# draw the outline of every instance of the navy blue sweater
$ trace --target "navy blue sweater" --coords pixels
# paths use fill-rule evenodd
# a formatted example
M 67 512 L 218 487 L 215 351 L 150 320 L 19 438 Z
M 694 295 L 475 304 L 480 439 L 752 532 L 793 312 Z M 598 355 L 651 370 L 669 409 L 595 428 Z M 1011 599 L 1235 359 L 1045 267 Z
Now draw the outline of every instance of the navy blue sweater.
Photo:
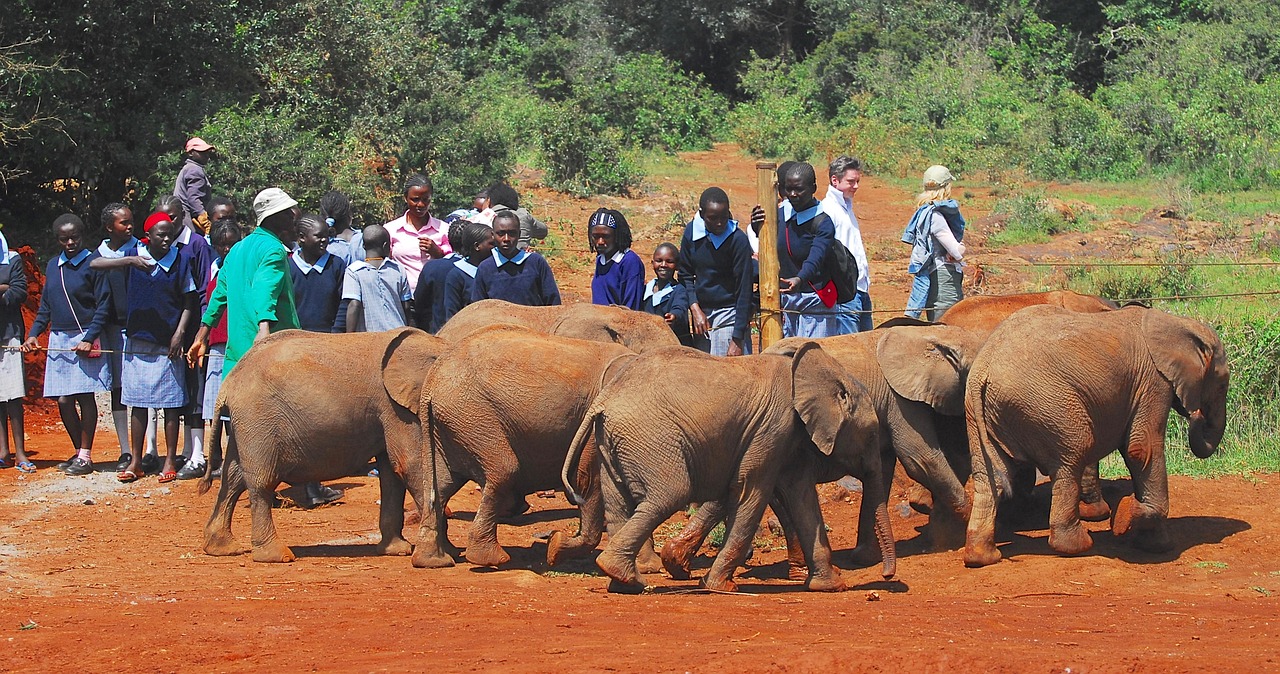
M 451 268 L 445 281 L 443 291 L 444 299 L 441 326 L 460 310 L 470 304 L 474 285 L 473 277 L 455 264 Z
M 86 331 L 82 340 L 92 342 L 100 336 L 105 325 L 110 308 L 109 287 L 105 275 L 90 268 L 90 262 L 99 255 L 92 251 L 74 266 L 70 261 L 60 266 L 58 262 L 62 254 L 49 261 L 46 271 L 46 280 L 37 314 L 29 332 L 30 337 L 37 336 L 50 329 L 61 332 L 76 333 L 82 328 Z
M 201 314 L 207 308 L 208 302 L 207 294 L 211 267 L 216 255 L 208 241 L 201 235 L 192 231 L 186 244 L 174 242 L 180 253 L 188 258 L 190 266 L 190 270 L 200 296 L 200 308 Z
M 643 300 L 642 307 L 643 311 L 662 317 L 669 312 L 674 318 L 670 326 L 681 342 L 685 344 L 690 335 L 690 330 L 688 314 L 689 308 L 689 303 L 687 291 L 683 285 L 674 281 L 670 285 L 671 291 L 663 296 L 661 301 L 655 304 L 652 296 Z
M 300 328 L 307 331 L 328 333 L 333 331 L 340 302 L 347 265 L 344 260 L 330 253 L 323 270 L 304 274 L 293 259 L 289 261 L 289 269 L 293 286 L 296 307 Z M 296 250 L 292 255 L 300 255 Z
M 188 296 L 198 297 L 191 268 L 192 257 L 179 253 L 168 271 L 157 265 L 153 273 L 129 267 L 126 327 L 128 337 L 144 340 L 162 346 L 168 346 L 179 324 Z
M 634 310 L 641 310 L 645 286 L 645 274 L 644 263 L 634 251 L 629 249 L 624 251 L 621 260 L 616 262 L 609 258 L 601 264 L 597 255 L 596 271 L 592 281 L 592 303 L 599 305 L 613 305 L 624 306 Z
M 777 246 L 781 278 L 799 277 L 804 283 L 797 287 L 797 292 L 814 292 L 831 281 L 824 264 L 826 254 L 835 240 L 835 228 L 829 216 L 819 210 L 817 216 L 798 227 L 796 223 L 796 216 L 785 222 L 779 221 Z
M 707 235 L 696 241 L 691 238 L 692 222 L 686 228 L 681 240 L 678 267 L 680 282 L 684 285 L 690 305 L 697 303 L 704 313 L 727 307 L 734 307 L 736 311 L 733 338 L 740 341 L 746 339 L 750 324 L 753 275 L 752 252 L 749 240 L 744 232 L 736 229 L 717 250 Z
M 453 263 L 462 257 L 456 254 L 450 254 L 443 258 L 430 260 L 424 264 L 414 291 L 414 311 L 416 326 L 432 334 L 436 333 L 445 322 L 445 281 L 454 268 Z
M 545 306 L 561 304 L 561 298 L 551 270 L 545 259 L 537 253 L 524 251 L 520 253 L 529 256 L 520 264 L 507 262 L 499 267 L 495 256 L 485 260 L 479 266 L 472 290 L 471 302 L 487 299 L 499 299 L 526 306 Z

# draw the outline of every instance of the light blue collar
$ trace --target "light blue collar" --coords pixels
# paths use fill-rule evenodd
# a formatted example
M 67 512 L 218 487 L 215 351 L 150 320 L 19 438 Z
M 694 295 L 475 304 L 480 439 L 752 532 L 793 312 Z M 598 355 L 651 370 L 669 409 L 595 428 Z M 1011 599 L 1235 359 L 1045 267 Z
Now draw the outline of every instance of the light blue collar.
M 699 240 L 705 237 L 711 241 L 714 248 L 717 249 L 732 236 L 733 232 L 738 229 L 738 223 L 734 220 L 730 219 L 723 233 L 717 234 L 712 233 L 706 229 L 706 225 L 700 214 L 696 214 L 691 224 L 691 239 L 695 241 Z
M 303 258 L 299 249 L 292 256 L 295 264 L 305 276 L 313 270 L 319 273 L 323 272 L 331 256 L 328 252 L 323 253 L 314 265 L 306 262 Z
M 92 253 L 87 249 L 82 249 L 74 258 L 68 259 L 65 252 L 61 253 L 58 258 L 58 265 L 61 266 L 69 262 L 73 267 L 78 266 L 87 257 Z
M 470 277 L 474 279 L 478 268 L 470 263 L 466 258 L 460 258 L 454 261 L 454 266 L 470 276 Z
M 156 275 L 161 268 L 166 273 L 170 272 L 172 267 L 176 261 L 178 256 L 178 249 L 176 245 L 171 245 L 168 253 L 161 260 L 155 260 L 157 267 L 150 272 L 152 276 Z M 144 257 L 154 260 L 154 256 L 152 256 L 148 248 L 144 246 L 139 246 L 139 254 Z
M 123 257 L 123 252 L 133 246 L 137 246 L 140 242 L 136 238 L 131 236 L 129 240 L 122 245 L 118 250 L 112 250 L 109 245 L 109 240 L 104 239 L 97 250 L 100 255 L 105 258 L 111 259 Z
M 652 298 L 652 302 L 655 307 L 665 300 L 663 299 L 674 290 L 675 282 L 670 283 L 661 289 L 655 289 L 657 279 L 653 279 L 648 282 L 645 290 L 644 299 Z
M 6 239 L 2 233 L 0 233 L 0 259 L 7 260 L 10 249 L 9 245 Z
M 496 247 L 492 251 L 496 264 L 500 267 L 509 262 L 519 265 L 523 263 L 528 258 L 530 254 L 527 250 L 519 250 L 515 256 L 511 258 L 505 258 Z
M 794 215 L 797 226 L 801 226 L 815 218 L 821 211 L 821 203 L 819 202 L 809 208 L 799 212 L 795 212 L 789 201 L 784 201 L 779 209 L 781 222 L 789 222 Z

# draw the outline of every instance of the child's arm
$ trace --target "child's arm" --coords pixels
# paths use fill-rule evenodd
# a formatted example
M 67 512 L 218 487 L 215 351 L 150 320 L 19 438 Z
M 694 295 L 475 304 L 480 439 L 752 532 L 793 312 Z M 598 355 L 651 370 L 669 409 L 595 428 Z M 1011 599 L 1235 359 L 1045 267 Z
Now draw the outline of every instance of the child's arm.
M 214 290 L 209 299 L 208 305 L 201 320 L 201 324 L 194 341 L 187 354 L 188 363 L 192 367 L 198 367 L 206 354 L 208 349 L 208 340 L 212 327 L 217 325 L 225 312 L 227 299 L 227 289 L 225 277 L 221 272 L 217 278 Z
M 402 304 L 402 308 L 406 319 L 406 325 L 413 327 L 425 327 L 425 323 L 421 326 L 418 325 L 414 313 L 413 293 L 410 289 L 404 274 L 401 273 L 399 283 L 399 293 Z M 431 311 L 428 306 L 427 311 Z
M 645 285 L 646 285 L 644 264 L 637 255 L 633 253 L 626 255 L 621 263 L 622 267 L 622 283 L 621 294 L 622 304 L 633 310 L 639 311 L 643 309 Z
M 28 295 L 26 275 L 20 256 L 14 255 L 9 283 L 0 286 L 4 290 L 0 291 L 0 302 L 7 306 L 19 306 L 25 302 Z
M 169 344 L 169 359 L 176 359 L 183 356 L 183 341 L 192 320 L 198 309 L 199 301 L 199 295 L 194 289 L 193 282 L 192 289 L 184 294 L 184 308 L 180 316 L 178 324 Z
M 750 337 L 751 300 L 753 296 L 752 288 L 755 274 L 751 248 L 744 236 L 735 238 L 734 263 L 738 277 L 738 287 L 735 299 L 735 322 L 731 341 L 726 354 L 730 356 L 743 355 L 743 346 Z
M 539 255 L 535 254 L 541 262 L 539 272 L 542 277 L 541 282 L 543 306 L 553 306 L 562 304 L 560 294 L 552 272 L 546 260 Z
M 362 312 L 361 297 L 358 277 L 353 269 L 348 267 L 344 274 L 342 294 L 342 300 L 347 301 L 345 316 L 345 332 L 357 332 L 356 327 Z
M 90 262 L 90 268 L 96 270 L 106 270 L 126 268 L 135 268 L 144 271 L 150 271 L 154 268 L 155 262 L 139 255 L 130 255 L 117 258 L 110 258 L 100 257 L 96 258 Z
M 92 343 L 100 337 L 105 328 L 111 307 L 111 298 L 109 281 L 106 273 L 92 273 L 93 280 L 95 304 L 89 327 L 82 338 L 82 344 L 86 344 L 82 351 L 91 351 Z
M 487 275 L 482 267 L 478 269 L 473 281 L 470 302 L 474 303 L 488 298 L 487 287 Z
M 346 332 L 356 332 L 356 327 L 359 321 L 362 311 L 362 303 L 357 299 L 347 299 L 349 300 L 346 312 Z

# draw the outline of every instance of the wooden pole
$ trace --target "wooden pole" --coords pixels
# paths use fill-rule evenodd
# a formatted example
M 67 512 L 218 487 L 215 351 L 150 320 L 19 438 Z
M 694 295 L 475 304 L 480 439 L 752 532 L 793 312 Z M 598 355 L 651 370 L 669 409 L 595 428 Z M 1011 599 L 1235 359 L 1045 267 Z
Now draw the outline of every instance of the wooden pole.
M 775 176 L 777 165 L 771 162 L 756 162 L 757 199 L 765 213 L 765 219 L 758 236 L 759 287 L 761 316 L 761 351 L 782 339 L 782 328 L 779 286 L 780 274 L 777 253 L 777 193 Z

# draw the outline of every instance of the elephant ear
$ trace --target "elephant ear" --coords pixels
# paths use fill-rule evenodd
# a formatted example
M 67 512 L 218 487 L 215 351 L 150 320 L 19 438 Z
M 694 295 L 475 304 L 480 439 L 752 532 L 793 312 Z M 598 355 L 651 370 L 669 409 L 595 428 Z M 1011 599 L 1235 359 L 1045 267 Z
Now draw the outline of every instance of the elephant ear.
M 403 328 L 387 343 L 382 360 L 382 371 L 385 390 L 394 402 L 416 414 L 419 410 L 423 382 L 428 370 L 442 350 L 445 341 L 414 328 Z
M 969 366 L 979 346 L 973 336 L 963 328 L 951 326 L 936 326 L 916 328 L 904 327 L 887 330 L 877 343 L 877 358 L 886 380 L 895 393 L 907 399 L 928 404 L 939 413 L 951 416 L 963 416 L 965 384 Z
M 1158 310 L 1147 310 L 1142 318 L 1142 331 L 1144 340 L 1156 367 L 1163 377 L 1173 385 L 1179 411 L 1189 416 L 1202 408 L 1206 376 L 1216 366 L 1220 367 L 1225 357 L 1220 341 L 1212 331 L 1199 322 L 1174 316 Z
M 795 348 L 792 357 L 792 373 L 793 407 L 803 422 L 812 441 L 823 454 L 830 455 L 834 452 L 842 430 L 851 417 L 854 393 L 849 389 L 850 377 L 833 357 L 827 354 L 816 342 L 808 341 Z

